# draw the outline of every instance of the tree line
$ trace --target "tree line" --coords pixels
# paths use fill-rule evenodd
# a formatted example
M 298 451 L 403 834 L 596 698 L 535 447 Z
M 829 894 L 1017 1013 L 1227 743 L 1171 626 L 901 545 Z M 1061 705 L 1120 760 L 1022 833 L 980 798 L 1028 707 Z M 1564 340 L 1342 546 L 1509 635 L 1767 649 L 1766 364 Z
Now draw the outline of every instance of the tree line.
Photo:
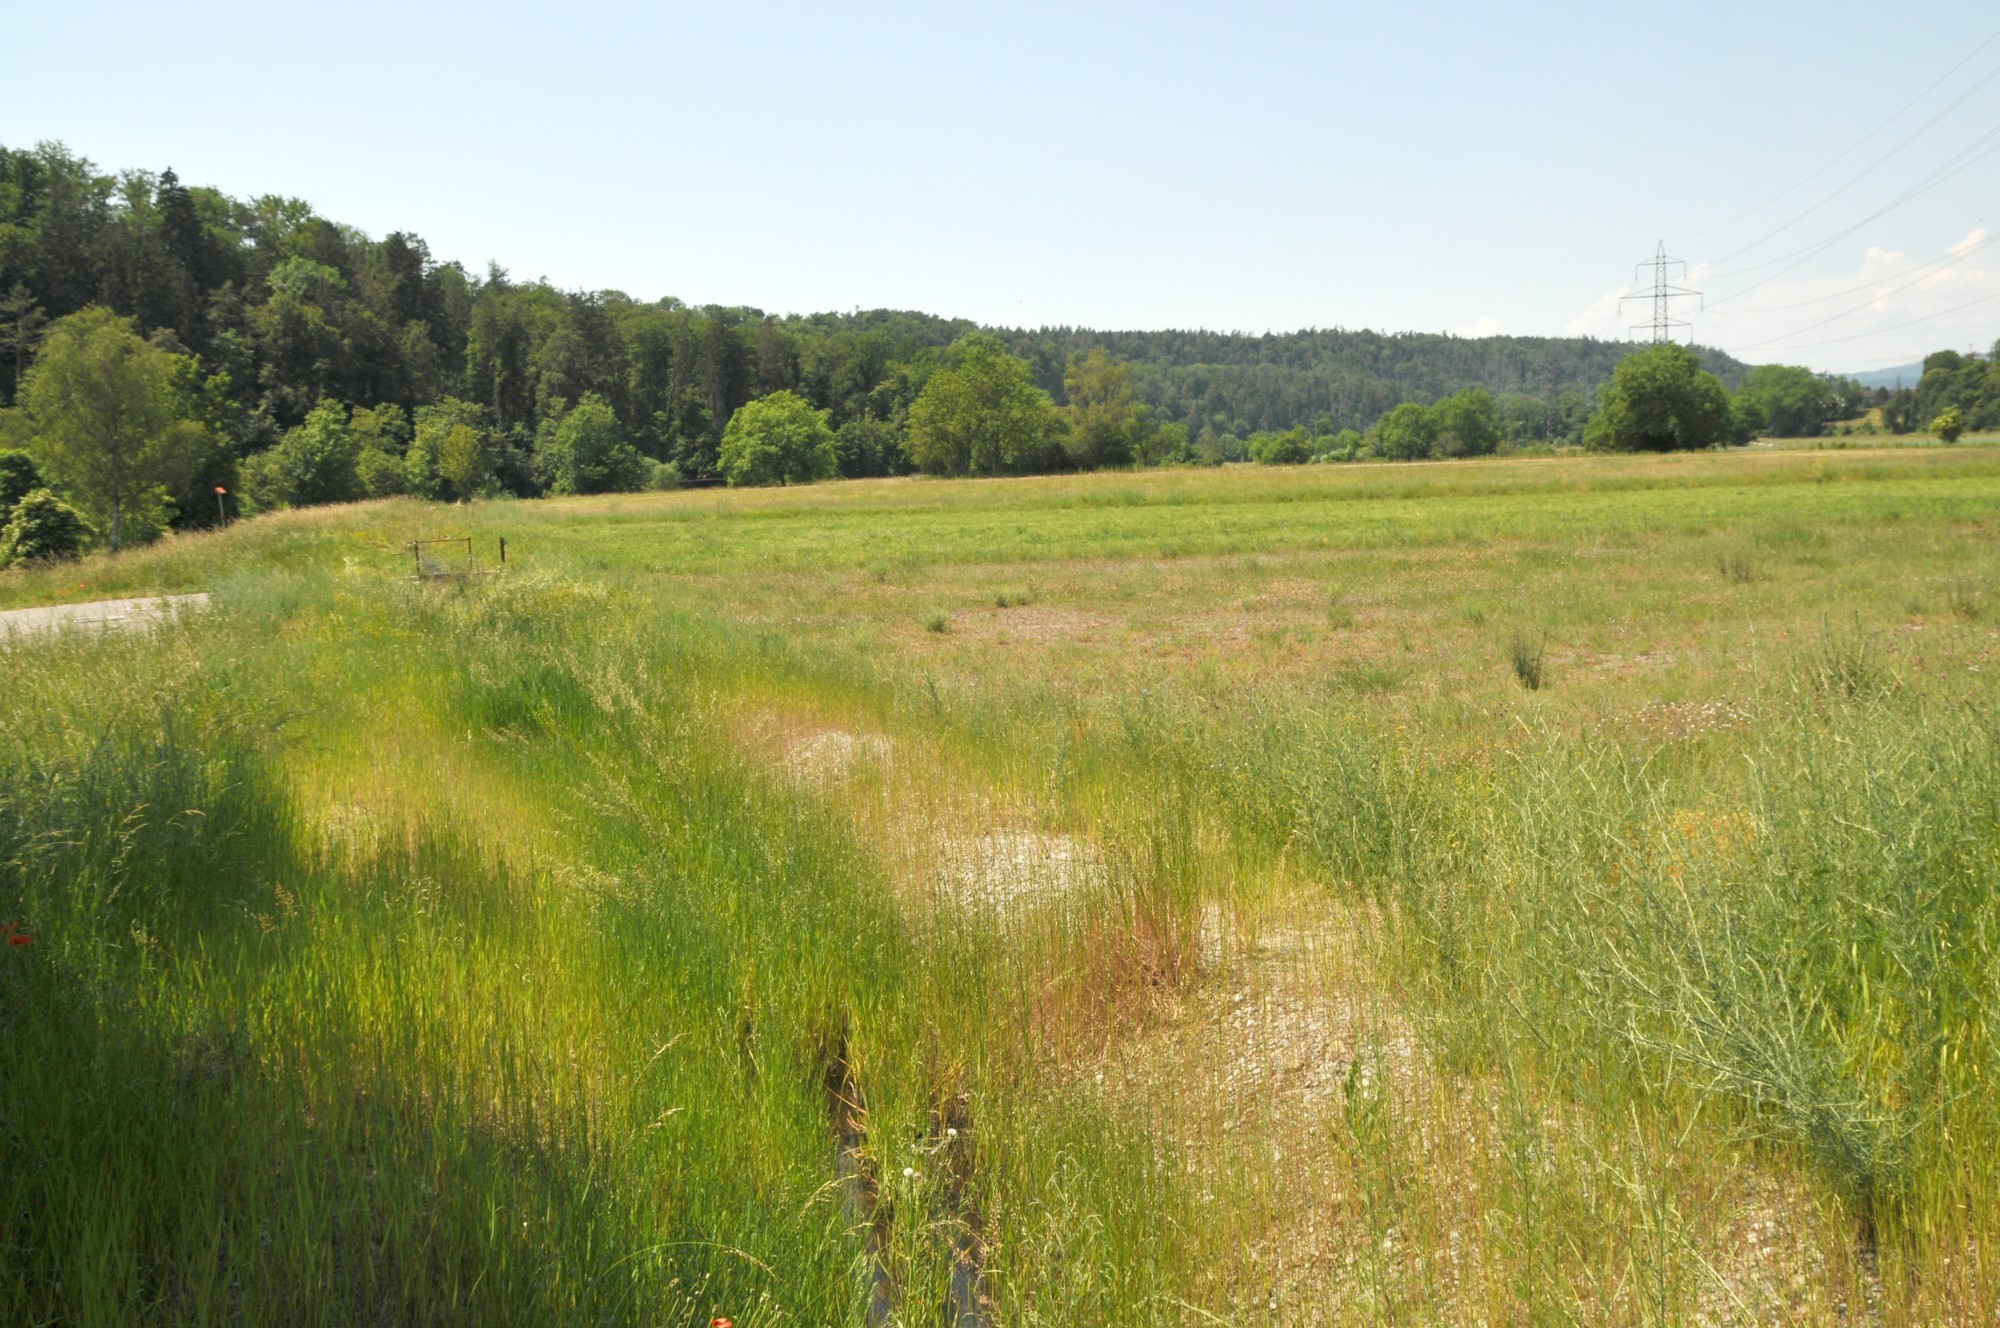
M 1000 474 L 1138 464 L 1478 454 L 1503 446 L 1582 445 L 1600 390 L 1632 348 L 1588 339 L 1447 336 L 1318 330 L 1281 335 L 983 329 L 967 321 L 889 310 L 776 318 L 756 309 L 640 300 L 616 291 L 570 292 L 436 259 L 420 237 L 400 231 L 378 240 L 275 195 L 246 200 L 180 182 L 173 171 L 106 173 L 57 144 L 0 152 L 0 446 L 34 453 L 38 476 L 61 485 L 100 539 L 115 546 L 249 510 L 406 493 L 433 499 L 596 492 L 712 482 L 774 483 L 906 473 Z M 1764 370 L 1701 351 L 1700 370 L 1748 395 Z

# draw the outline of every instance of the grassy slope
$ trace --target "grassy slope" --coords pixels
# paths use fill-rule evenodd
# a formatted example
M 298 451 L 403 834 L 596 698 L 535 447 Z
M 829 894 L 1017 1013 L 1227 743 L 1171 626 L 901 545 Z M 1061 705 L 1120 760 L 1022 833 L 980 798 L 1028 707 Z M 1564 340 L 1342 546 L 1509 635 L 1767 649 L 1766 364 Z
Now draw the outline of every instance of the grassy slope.
M 1995 774 L 1989 721 L 2000 453 L 1968 447 L 838 486 L 434 509 L 404 502 L 284 515 L 83 567 L 0 578 L 3 604 L 209 588 L 217 613 L 157 643 L 72 641 L 13 653 L 0 798 L 0 909 L 38 932 L 0 971 L 9 1147 L 0 1297 L 30 1319 L 358 1319 L 859 1322 L 871 1291 L 862 1218 L 838 1186 L 827 1067 L 847 1063 L 865 1100 L 890 1280 L 907 1306 L 940 1301 L 970 1226 L 1007 1320 L 1129 1322 L 1567 1317 L 1643 1323 L 1761 1315 L 1829 1322 L 1868 1302 L 1896 1322 L 1991 1309 L 1995 1042 Z M 935 860 L 997 831 L 1094 855 L 1061 907 L 960 908 Z M 442 533 L 508 537 L 510 575 L 461 587 L 412 587 L 398 542 Z M 894 759 L 795 779 L 804 739 L 881 732 Z M 1515 642 L 1544 653 L 1549 684 L 1526 692 L 1506 663 Z

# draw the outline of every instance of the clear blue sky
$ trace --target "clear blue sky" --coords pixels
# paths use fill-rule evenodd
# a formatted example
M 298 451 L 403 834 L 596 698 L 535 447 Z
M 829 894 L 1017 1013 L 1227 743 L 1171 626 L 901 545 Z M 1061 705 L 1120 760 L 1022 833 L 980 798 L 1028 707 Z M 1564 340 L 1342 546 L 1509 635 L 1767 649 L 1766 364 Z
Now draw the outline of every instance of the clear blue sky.
M 15 6 L 0 29 L 0 143 L 57 139 L 106 167 L 164 168 L 235 194 L 286 193 L 374 234 L 414 229 L 442 256 L 577 286 L 797 312 L 893 305 L 1010 324 L 1285 329 L 1307 326 L 1624 335 L 1608 302 L 1662 236 L 1717 299 L 1784 265 L 1728 276 L 1851 226 L 2000 125 L 1999 76 L 1867 177 L 1734 263 L 1713 262 L 1805 211 L 2000 65 L 2000 9 L 1963 0 L 1903 9 L 1874 4 L 1036 6 L 535 3 L 162 6 L 71 1 Z M 2000 241 L 1894 292 L 1901 274 L 2000 228 L 1999 153 L 1698 320 L 1700 340 L 1731 347 L 1791 334 L 1744 357 L 1863 369 L 2000 337 L 2000 298 L 1941 316 L 1938 312 L 2000 291 Z M 1720 228 L 1850 148 L 1969 53 L 1973 59 L 1896 123 L 1778 204 Z

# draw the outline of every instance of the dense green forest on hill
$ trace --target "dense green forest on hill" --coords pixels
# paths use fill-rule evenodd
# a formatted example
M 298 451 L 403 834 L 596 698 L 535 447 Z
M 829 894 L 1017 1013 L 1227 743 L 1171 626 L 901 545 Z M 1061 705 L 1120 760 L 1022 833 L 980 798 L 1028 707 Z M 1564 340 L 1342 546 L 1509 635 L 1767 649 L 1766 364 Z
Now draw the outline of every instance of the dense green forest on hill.
M 0 152 L 0 403 L 8 403 L 45 324 L 93 304 L 116 310 L 164 349 L 197 356 L 222 428 L 239 457 L 257 453 L 303 422 L 320 400 L 410 412 L 448 397 L 463 398 L 505 444 L 498 475 L 513 488 L 531 484 L 527 460 L 536 430 L 590 393 L 603 398 L 640 454 L 674 464 L 689 479 L 714 475 L 722 434 L 733 411 L 752 398 L 789 388 L 828 413 L 835 430 L 856 421 L 896 427 L 946 346 L 975 327 L 971 322 L 891 310 L 781 317 L 745 307 L 689 307 L 675 299 L 641 300 L 616 291 L 569 292 L 436 258 L 421 237 L 398 231 L 378 240 L 279 196 L 240 199 L 180 181 L 172 171 L 108 173 L 56 144 Z M 1065 401 L 1065 367 L 1074 353 L 1100 347 L 1132 366 L 1132 390 L 1158 421 L 1185 424 L 1191 445 L 1302 425 L 1322 432 L 1365 427 L 1399 401 L 1431 401 L 1472 385 L 1520 398 L 1505 415 L 1526 438 L 1573 432 L 1587 400 L 1630 347 L 1587 339 L 1489 338 L 1320 330 L 1278 335 L 1049 329 L 996 329 L 1058 403 Z M 862 428 L 843 440 L 843 473 L 894 468 Z M 1709 363 L 1733 386 L 1744 367 L 1712 356 Z
M 2000 382 L 1989 356 L 1934 355 L 1915 390 L 1875 392 L 1795 366 L 1747 366 L 1711 350 L 1660 364 L 1696 391 L 1674 429 L 1591 430 L 1636 347 L 1584 338 L 1487 337 L 1318 329 L 1282 334 L 991 328 L 925 313 L 885 310 L 790 315 L 516 281 L 496 263 L 477 274 L 402 230 L 377 239 L 282 196 L 241 199 L 181 182 L 173 171 L 107 173 L 57 144 L 0 152 L 0 456 L 11 455 L 23 495 L 46 478 L 79 502 L 111 546 L 250 510 L 407 493 L 433 498 L 585 492 L 702 482 L 791 483 L 839 475 L 1026 473 L 1137 464 L 1471 456 L 1531 445 L 1661 447 L 1824 433 L 1875 405 L 1892 431 L 1986 429 L 2000 422 Z M 77 411 L 80 390 L 113 414 L 145 408 L 155 460 L 125 474 Z M 134 399 L 119 405 L 100 370 L 115 360 Z
M 1063 355 L 1098 347 L 1134 366 L 1134 385 L 1141 399 L 1174 420 L 1191 420 L 1240 433 L 1322 424 L 1321 432 L 1365 427 L 1404 401 L 1433 402 L 1469 387 L 1551 403 L 1571 394 L 1587 399 L 1611 377 L 1612 368 L 1634 348 L 1630 344 L 1591 339 L 1499 336 L 1468 339 L 1444 334 L 1331 329 L 1264 335 L 1181 330 L 1111 332 L 1058 328 L 1012 334 L 1032 358 L 1045 345 L 1059 377 Z M 1737 387 L 1748 367 L 1718 352 L 1705 352 L 1703 362 L 1729 386 Z

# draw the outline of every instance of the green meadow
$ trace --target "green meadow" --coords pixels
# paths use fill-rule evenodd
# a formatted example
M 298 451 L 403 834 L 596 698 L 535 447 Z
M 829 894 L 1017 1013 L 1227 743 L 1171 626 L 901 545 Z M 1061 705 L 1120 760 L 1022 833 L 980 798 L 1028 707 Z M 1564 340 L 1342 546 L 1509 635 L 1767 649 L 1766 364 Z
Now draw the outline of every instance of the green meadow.
M 0 574 L 0 608 L 205 590 L 211 607 L 151 634 L 22 638 L 0 647 L 0 921 L 31 940 L 0 951 L 0 1321 L 28 1324 L 872 1324 L 1991 1323 L 2000 1291 L 2000 449 L 1985 444 L 846 483 L 442 506 L 401 499 L 281 513 L 83 563 Z M 476 560 L 415 577 L 410 539 L 463 536 Z

